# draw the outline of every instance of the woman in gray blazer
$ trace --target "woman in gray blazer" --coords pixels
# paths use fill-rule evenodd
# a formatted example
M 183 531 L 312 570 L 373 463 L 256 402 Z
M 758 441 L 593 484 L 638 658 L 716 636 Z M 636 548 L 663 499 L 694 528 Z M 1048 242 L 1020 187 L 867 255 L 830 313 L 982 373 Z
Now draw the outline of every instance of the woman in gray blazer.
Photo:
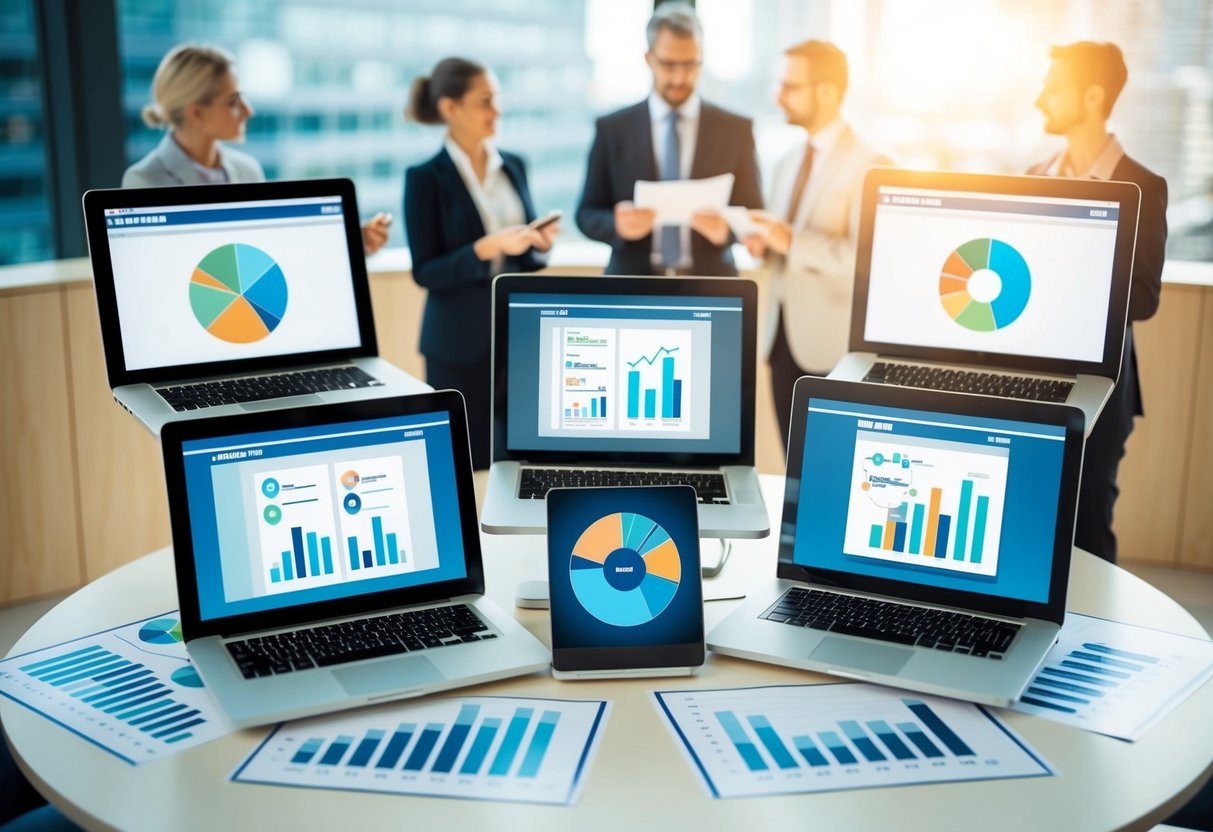
M 142 110 L 142 119 L 149 127 L 165 129 L 166 134 L 157 147 L 125 172 L 122 182 L 124 188 L 184 185 L 261 182 L 266 180 L 264 170 L 256 159 L 225 144 L 244 140 L 247 121 L 255 112 L 240 92 L 232 57 L 222 50 L 211 46 L 183 44 L 170 51 L 161 62 L 153 79 L 152 92 L 154 101 Z M 365 253 L 372 254 L 387 242 L 390 215 L 379 213 L 361 227 Z

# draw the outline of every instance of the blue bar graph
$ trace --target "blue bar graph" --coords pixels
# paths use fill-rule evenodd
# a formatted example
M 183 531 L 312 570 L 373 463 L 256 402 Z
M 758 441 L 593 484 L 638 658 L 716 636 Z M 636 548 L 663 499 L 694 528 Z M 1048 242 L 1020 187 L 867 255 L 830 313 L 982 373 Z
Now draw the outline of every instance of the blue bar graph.
M 892 728 L 885 721 L 867 721 L 867 726 L 872 730 L 897 760 L 915 759 L 916 755 L 910 750 Z
M 432 771 L 446 773 L 451 771 L 480 709 L 478 705 L 470 704 L 463 704 L 460 709 L 457 718 L 440 751 L 432 767 Z
M 507 728 L 506 733 L 490 768 L 489 774 L 493 776 L 503 776 L 508 774 L 521 743 L 522 738 L 528 727 L 533 714 L 533 708 L 517 708 Z
M 751 725 L 776 763 L 781 769 L 794 768 L 798 765 L 765 716 L 748 716 Z
M 732 711 L 717 711 L 715 715 L 742 757 L 748 768 L 752 771 L 758 771 L 767 770 L 769 767 Z
M 911 741 L 925 757 L 930 758 L 944 757 L 943 753 L 915 723 L 910 722 L 900 723 L 896 725 Z
M 533 778 L 537 776 L 542 763 L 560 717 L 559 711 L 544 711 L 532 737 L 530 745 L 517 772 L 517 776 L 522 777 Z
M 391 769 L 395 767 L 416 730 L 416 724 L 400 724 L 392 736 L 379 760 L 376 764 L 376 768 L 385 769 Z
M 356 749 L 349 761 L 348 765 L 358 767 L 365 767 L 368 763 L 384 737 L 384 730 L 370 729 Z
M 829 766 L 830 762 L 815 745 L 810 737 L 806 735 L 792 737 L 793 744 L 809 764 L 811 767 Z
M 354 737 L 346 735 L 341 735 L 336 738 L 322 756 L 319 762 L 320 765 L 336 765 L 339 763 L 354 741 Z
M 427 761 L 442 732 L 444 725 L 436 723 L 427 723 L 411 753 L 405 763 L 404 770 L 409 771 L 421 771 Z
M 317 738 L 310 738 L 302 745 L 297 753 L 292 758 L 291 762 L 294 764 L 306 764 L 310 762 L 322 746 L 324 741 Z
M 857 759 L 838 734 L 832 731 L 822 731 L 818 735 L 822 742 L 841 765 L 849 765 L 857 763 Z
M 920 700 L 908 699 L 901 700 L 913 713 L 920 718 L 927 728 L 956 756 L 973 756 L 975 752 L 952 731 L 950 727 L 939 718 L 930 707 Z
M 877 747 L 862 728 L 857 721 L 849 720 L 843 720 L 838 723 L 848 738 L 869 762 L 879 762 L 888 759 Z
M 490 747 L 500 727 L 501 721 L 496 718 L 486 718 L 481 725 L 474 740 L 471 748 L 460 769 L 460 774 L 471 775 L 478 774 Z

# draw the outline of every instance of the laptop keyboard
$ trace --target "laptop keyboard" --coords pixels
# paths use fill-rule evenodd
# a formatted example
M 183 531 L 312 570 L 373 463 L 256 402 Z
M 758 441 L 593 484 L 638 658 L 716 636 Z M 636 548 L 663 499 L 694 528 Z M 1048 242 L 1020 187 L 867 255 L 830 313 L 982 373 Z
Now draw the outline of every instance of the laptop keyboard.
M 964 371 L 935 366 L 876 362 L 862 381 L 920 388 L 990 395 L 1008 398 L 1035 400 L 1063 404 L 1068 398 L 1075 384 L 1069 381 L 974 371 Z
M 204 382 L 156 389 L 160 396 L 177 411 L 195 410 L 214 406 L 338 390 L 383 386 L 382 382 L 355 366 L 343 366 Z
M 758 618 L 791 625 L 903 644 L 996 659 L 1002 658 L 1021 626 L 994 619 L 843 594 L 793 587 Z
M 697 472 L 642 471 L 608 469 L 579 470 L 563 468 L 523 468 L 518 495 L 519 499 L 544 499 L 551 488 L 568 487 L 637 486 L 662 485 L 688 485 L 694 488 L 699 503 L 723 505 L 729 504 L 723 475 L 719 473 Z
M 226 646 L 245 678 L 261 677 L 385 656 L 489 639 L 497 637 L 468 605 L 458 604 L 394 614 L 230 642 Z

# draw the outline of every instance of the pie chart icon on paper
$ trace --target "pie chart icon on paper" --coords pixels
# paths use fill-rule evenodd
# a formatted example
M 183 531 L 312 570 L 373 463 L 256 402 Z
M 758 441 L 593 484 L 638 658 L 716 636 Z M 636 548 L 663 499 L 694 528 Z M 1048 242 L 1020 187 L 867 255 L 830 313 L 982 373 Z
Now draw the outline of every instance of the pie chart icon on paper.
M 570 562 L 570 577 L 574 594 L 587 612 L 604 623 L 625 627 L 645 624 L 660 615 L 668 606 L 677 592 L 681 576 L 681 562 L 677 548 L 668 533 L 650 518 L 634 513 L 614 513 L 603 517 L 591 524 L 581 535 L 574 546 Z
M 241 243 L 229 243 L 214 249 L 199 261 L 192 275 L 189 290 L 190 304 L 195 317 L 204 329 L 218 339 L 233 343 L 251 343 L 265 338 L 279 326 L 286 312 L 288 297 L 287 283 L 281 268 L 275 260 L 259 248 Z

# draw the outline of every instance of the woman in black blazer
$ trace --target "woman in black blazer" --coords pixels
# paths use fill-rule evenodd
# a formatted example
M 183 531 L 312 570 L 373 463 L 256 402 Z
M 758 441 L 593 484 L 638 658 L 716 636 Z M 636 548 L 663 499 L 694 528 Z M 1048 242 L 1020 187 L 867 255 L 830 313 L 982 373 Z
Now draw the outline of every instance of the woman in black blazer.
M 414 279 L 428 294 L 421 327 L 420 350 L 426 361 L 426 379 L 434 388 L 458 388 L 466 398 L 474 467 L 488 468 L 491 419 L 490 335 L 492 278 L 499 273 L 536 271 L 544 265 L 540 255 L 549 250 L 559 226 L 555 222 L 540 230 L 527 227 L 536 216 L 527 185 L 524 163 L 517 155 L 497 150 L 491 142 L 500 113 L 497 104 L 498 83 L 489 69 L 470 61 L 451 57 L 438 62 L 430 76 L 414 80 L 405 117 L 423 124 L 446 124 L 447 130 L 442 149 L 431 159 L 405 171 L 404 211 Z

